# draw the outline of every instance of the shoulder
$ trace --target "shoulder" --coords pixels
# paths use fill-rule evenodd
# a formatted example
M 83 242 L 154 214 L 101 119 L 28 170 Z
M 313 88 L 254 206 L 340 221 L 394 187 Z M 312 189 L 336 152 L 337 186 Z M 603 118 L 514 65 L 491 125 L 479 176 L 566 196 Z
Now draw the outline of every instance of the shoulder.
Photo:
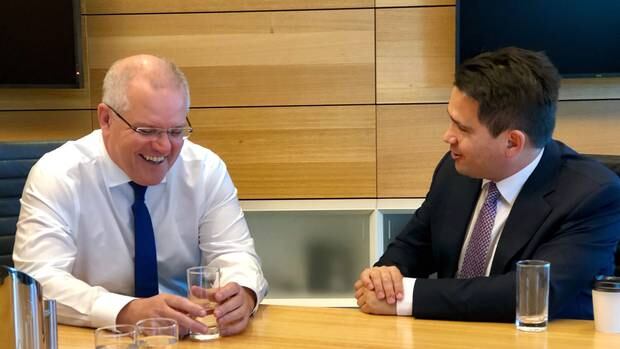
M 211 180 L 227 176 L 227 168 L 224 162 L 216 153 L 209 149 L 188 140 L 186 140 L 175 164 L 173 172 L 179 174 L 187 181 L 204 181 L 205 185 Z
M 192 142 L 188 140 L 186 140 L 181 151 L 179 156 L 179 160 L 184 164 L 197 164 L 213 166 L 217 166 L 224 165 L 224 161 L 214 152 L 207 148 Z
M 32 172 L 42 171 L 46 177 L 55 176 L 69 176 L 82 169 L 86 166 L 93 166 L 103 153 L 104 149 L 103 142 L 100 131 L 96 130 L 85 136 L 77 140 L 67 142 L 56 149 L 42 156 L 33 167 Z
M 580 154 L 564 144 L 560 142 L 556 141 L 560 156 L 560 170 L 561 178 L 567 181 L 575 182 L 579 182 L 593 186 L 615 185 L 620 186 L 620 179 L 616 173 L 599 161 L 590 156 Z
M 556 206 L 565 206 L 572 209 L 577 208 L 590 207 L 594 209 L 587 214 L 594 214 L 604 208 L 616 210 L 620 209 L 620 178 L 613 172 L 601 163 L 589 157 L 579 154 L 560 142 L 555 142 L 557 158 L 556 160 L 558 165 L 556 174 L 550 173 L 545 174 L 552 176 L 554 194 L 548 197 Z

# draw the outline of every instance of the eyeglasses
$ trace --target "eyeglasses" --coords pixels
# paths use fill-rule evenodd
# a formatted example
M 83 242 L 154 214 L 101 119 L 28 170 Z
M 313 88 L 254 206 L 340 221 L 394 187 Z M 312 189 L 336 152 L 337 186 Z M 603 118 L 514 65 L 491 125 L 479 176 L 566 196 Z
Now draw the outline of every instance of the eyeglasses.
M 189 137 L 193 130 L 190 121 L 186 116 L 188 127 L 159 128 L 149 127 L 136 127 L 131 124 L 119 113 L 113 108 L 109 105 L 105 104 L 108 108 L 114 112 L 127 126 L 138 134 L 145 137 L 154 139 L 159 137 L 162 133 L 166 133 L 169 137 L 176 140 L 185 139 Z

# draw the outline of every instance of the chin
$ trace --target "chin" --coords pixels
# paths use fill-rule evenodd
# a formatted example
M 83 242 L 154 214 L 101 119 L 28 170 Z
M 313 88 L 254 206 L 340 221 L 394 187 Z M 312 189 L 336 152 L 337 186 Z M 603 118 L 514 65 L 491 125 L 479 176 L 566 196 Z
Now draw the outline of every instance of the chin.
M 458 174 L 459 173 L 461 175 L 473 178 L 479 178 L 467 168 L 459 165 L 455 164 L 455 168 Z

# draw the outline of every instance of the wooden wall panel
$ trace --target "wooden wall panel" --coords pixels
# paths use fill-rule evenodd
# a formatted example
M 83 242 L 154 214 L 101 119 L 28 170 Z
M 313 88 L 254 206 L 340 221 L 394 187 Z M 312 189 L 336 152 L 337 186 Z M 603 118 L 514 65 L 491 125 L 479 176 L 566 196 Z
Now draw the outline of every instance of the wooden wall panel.
M 195 131 L 191 140 L 216 151 L 226 162 L 242 199 L 332 198 L 376 197 L 376 185 L 375 106 L 350 106 L 346 107 L 292 107 L 270 108 L 225 108 L 192 110 L 190 116 Z
M 88 89 L 88 85 L 82 89 L 37 89 L 33 88 L 13 89 L 8 89 L 2 88 L 0 91 L 0 110 L 19 110 L 64 109 L 81 109 L 88 108 L 90 104 L 90 93 Z
M 279 12 L 137 15 L 89 16 L 87 20 L 88 29 L 92 99 L 93 107 L 99 101 L 102 76 L 115 59 L 138 53 L 150 53 L 168 57 L 180 65 L 188 77 L 192 92 L 192 107 L 217 106 L 358 104 L 374 103 L 374 10 L 335 10 L 330 11 L 291 11 Z
M 163 13 L 233 11 L 272 10 L 328 9 L 374 7 L 374 0 L 323 0 L 319 1 L 313 0 L 201 0 L 179 0 L 177 1 L 165 0 L 86 0 L 85 5 L 85 13 L 90 14 L 135 13 Z
M 457 0 L 376 0 L 375 3 L 376 8 L 384 7 L 412 6 L 434 6 L 455 5 Z
M 449 95 L 454 73 L 455 41 L 454 29 L 455 25 L 455 7 L 418 7 L 416 8 L 376 9 L 376 17 L 377 26 L 377 103 L 401 103 L 446 102 Z
M 401 105 L 377 106 L 377 197 L 424 197 L 429 187 L 433 171 L 440 158 L 449 148 L 440 138 L 448 125 L 445 103 L 434 105 Z M 581 153 L 620 155 L 620 114 L 620 100 L 608 101 L 574 101 L 560 102 L 557 117 L 557 122 L 554 138 L 562 141 Z
M 448 126 L 449 122 L 446 110 L 447 104 L 431 104 L 427 105 L 399 105 L 377 106 L 377 195 L 382 198 L 397 197 L 422 197 L 426 196 L 434 169 L 440 159 L 448 150 L 448 145 L 442 141 L 442 136 Z
M 573 100 L 596 99 L 620 99 L 620 78 L 583 78 L 563 79 L 561 83 L 560 96 L 558 97 L 562 100 Z
M 560 102 L 558 110 L 554 138 L 563 141 L 577 151 L 584 153 L 601 154 L 620 155 L 620 100 L 609 100 L 607 101 L 574 101 Z
M 57 111 L 0 111 L 0 141 L 19 141 L 42 140 L 65 140 L 78 138 L 91 132 L 92 127 L 90 111 L 86 110 L 59 110 Z

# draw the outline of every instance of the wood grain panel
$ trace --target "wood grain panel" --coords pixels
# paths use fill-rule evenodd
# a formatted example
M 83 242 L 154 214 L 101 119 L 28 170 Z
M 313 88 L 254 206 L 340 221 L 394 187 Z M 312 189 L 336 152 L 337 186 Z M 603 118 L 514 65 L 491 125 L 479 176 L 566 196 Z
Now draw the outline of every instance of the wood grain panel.
M 190 116 L 195 131 L 191 140 L 213 150 L 223 158 L 239 191 L 240 197 L 244 199 L 321 198 L 376 197 L 375 106 L 351 106 L 347 107 L 292 107 L 270 108 L 225 108 L 192 110 Z
M 377 33 L 377 103 L 446 102 L 448 97 L 453 79 L 455 55 L 455 7 L 418 7 L 416 8 L 381 9 L 376 10 Z
M 0 95 L 0 110 L 26 110 L 49 109 L 56 109 L 60 110 L 67 109 L 84 109 L 89 107 L 90 95 L 87 84 L 86 87 L 81 89 L 46 89 L 32 88 L 10 89 L 2 89 Z
M 241 11 L 264 10 L 286 10 L 319 9 L 349 8 L 374 7 L 374 0 L 323 0 L 319 1 L 313 0 L 211 0 L 207 1 L 203 0 L 179 0 L 175 1 L 167 0 L 89 0 L 85 2 L 85 14 L 137 13 L 201 12 L 210 11 Z
M 403 105 L 377 106 L 377 187 L 378 197 L 425 197 L 429 188 L 433 172 L 438 162 L 448 149 L 441 137 L 448 126 L 448 118 L 446 112 L 447 105 L 443 104 L 433 105 Z
M 90 68 L 93 107 L 99 100 L 102 76 L 114 60 L 137 53 L 150 53 L 168 57 L 177 63 L 186 73 L 192 89 L 192 107 L 270 105 L 365 104 L 374 103 L 374 21 L 373 10 L 334 10 L 330 11 L 297 11 L 277 12 L 95 16 L 88 17 Z
M 440 139 L 448 124 L 444 104 L 436 105 L 407 105 L 377 106 L 377 173 L 378 197 L 424 197 L 429 187 L 433 171 L 441 156 L 449 149 Z M 617 111 L 620 110 L 620 100 L 608 101 L 574 101 L 560 102 L 557 117 L 557 122 L 554 138 L 564 142 L 579 152 L 597 154 L 620 154 L 620 116 Z
M 376 8 L 385 7 L 410 6 L 434 6 L 455 5 L 457 0 L 375 0 Z
M 86 110 L 58 110 L 56 111 L 0 111 L 0 141 L 19 141 L 42 140 L 61 140 L 76 139 L 91 132 L 92 128 L 90 111 Z
M 557 115 L 556 127 L 554 138 L 562 141 L 581 153 L 601 154 L 620 155 L 620 112 L 620 100 L 609 100 L 607 101 L 574 101 L 560 102 Z
M 261 304 L 245 331 L 240 334 L 205 343 L 197 343 L 186 338 L 178 342 L 178 349 L 197 349 L 202 348 L 225 349 L 270 349 L 275 348 L 298 349 L 332 349 L 355 348 L 392 349 L 402 348 L 421 349 L 487 348 L 506 349 L 611 349 L 618 347 L 618 334 L 597 332 L 593 320 L 581 320 L 559 319 L 550 322 L 548 330 L 542 333 L 528 333 L 517 331 L 512 323 L 473 322 L 419 319 L 409 316 L 378 316 L 365 314 L 357 308 L 298 307 L 269 305 Z M 86 328 L 58 325 L 59 349 L 82 349 L 92 347 L 95 330 Z
M 620 78 L 604 77 L 606 78 L 583 78 L 563 79 L 561 83 L 560 96 L 558 97 L 562 100 L 573 100 L 596 99 L 620 99 Z

